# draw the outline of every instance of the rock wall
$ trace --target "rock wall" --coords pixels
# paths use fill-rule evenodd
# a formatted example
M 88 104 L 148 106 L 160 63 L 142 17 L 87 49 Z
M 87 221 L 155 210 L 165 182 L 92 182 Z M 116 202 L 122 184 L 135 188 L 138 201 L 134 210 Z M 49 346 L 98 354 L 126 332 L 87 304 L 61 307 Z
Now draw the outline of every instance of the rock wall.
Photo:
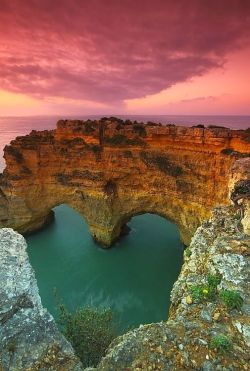
M 78 211 L 85 219 L 94 238 L 107 247 L 119 236 L 122 226 L 134 215 L 146 212 L 156 213 L 173 221 L 178 225 L 183 243 L 188 244 L 193 234 L 202 221 L 210 216 L 213 206 L 229 204 L 228 189 L 231 167 L 237 159 L 246 156 L 249 151 L 250 134 L 246 131 L 236 131 L 220 128 L 207 129 L 196 127 L 192 128 L 171 126 L 149 123 L 147 125 L 111 118 L 98 121 L 58 121 L 56 130 L 40 132 L 33 131 L 29 135 L 16 138 L 5 149 L 6 170 L 0 176 L 0 226 L 13 228 L 22 233 L 34 231 L 50 221 L 52 208 L 65 202 Z
M 18 371 L 53 370 L 64 371 L 68 370 L 76 371 L 82 369 L 81 364 L 78 359 L 74 354 L 71 346 L 59 331 L 52 316 L 42 306 L 35 277 L 28 258 L 25 239 L 19 234 L 8 228 L 0 229 L 0 293 L 0 371 Z
M 236 371 L 249 369 L 250 339 L 250 283 L 249 279 L 250 251 L 250 236 L 245 234 L 239 223 L 237 207 L 216 208 L 211 219 L 198 228 L 185 255 L 185 260 L 179 277 L 172 290 L 169 321 L 144 325 L 119 337 L 111 344 L 106 355 L 95 370 L 113 371 L 152 370 L 169 370 L 173 371 L 196 370 L 212 371 L 217 370 L 227 370 Z M 33 271 L 28 261 L 25 239 L 12 229 L 0 229 L 0 261 L 1 267 L 0 310 L 0 369 L 4 371 L 30 370 L 81 370 L 81 365 L 75 356 L 70 345 L 59 332 L 51 315 L 42 307 Z M 208 274 L 220 275 L 221 280 L 216 289 L 216 295 L 211 299 L 205 297 L 200 303 L 193 296 L 193 287 L 207 284 Z M 238 310 L 230 310 L 221 299 L 219 294 L 223 289 L 234 290 L 243 298 L 243 306 Z M 223 353 L 211 346 L 212 339 L 218 335 L 226 336 L 229 342 L 229 348 Z
M 82 369 L 81 364 L 78 359 L 74 354 L 71 346 L 59 331 L 52 316 L 42 306 L 33 269 L 31 267 L 26 250 L 26 243 L 24 238 L 19 234 L 8 228 L 0 229 L 0 300 L 0 371 L 12 371 L 59 370 L 57 371 L 70 370 L 76 371 Z
M 249 319 L 250 309 L 250 286 L 249 275 L 250 261 L 249 257 L 250 247 L 250 239 L 240 227 L 235 207 L 216 208 L 211 219 L 198 228 L 185 255 L 185 261 L 181 273 L 172 290 L 169 321 L 142 326 L 118 338 L 112 343 L 106 356 L 100 363 L 96 370 L 114 371 L 127 370 L 169 370 L 173 371 L 196 370 L 212 371 L 219 370 L 232 371 L 249 370 L 250 350 L 250 323 Z M 201 302 L 194 299 L 192 288 L 202 285 L 207 285 L 208 274 L 220 275 L 221 279 L 213 299 L 206 299 L 206 294 Z M 221 299 L 219 293 L 224 289 L 237 291 L 243 299 L 243 307 L 239 310 L 229 310 Z M 228 348 L 223 352 L 211 346 L 213 338 L 219 335 L 226 337 L 229 342 Z

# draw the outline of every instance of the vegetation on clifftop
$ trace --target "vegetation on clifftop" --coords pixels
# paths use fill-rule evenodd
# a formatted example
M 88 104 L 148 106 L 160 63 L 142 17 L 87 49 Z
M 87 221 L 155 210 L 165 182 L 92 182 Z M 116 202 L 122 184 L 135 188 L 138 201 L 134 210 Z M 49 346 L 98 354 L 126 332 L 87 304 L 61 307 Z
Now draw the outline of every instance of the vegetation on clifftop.
M 114 146 L 118 146 L 122 145 L 123 146 L 130 145 L 137 146 L 135 145 L 144 146 L 145 144 L 145 143 L 142 139 L 138 137 L 134 138 L 129 138 L 126 136 L 122 134 L 117 134 L 111 137 L 105 137 L 104 141 L 105 143 L 106 144 Z

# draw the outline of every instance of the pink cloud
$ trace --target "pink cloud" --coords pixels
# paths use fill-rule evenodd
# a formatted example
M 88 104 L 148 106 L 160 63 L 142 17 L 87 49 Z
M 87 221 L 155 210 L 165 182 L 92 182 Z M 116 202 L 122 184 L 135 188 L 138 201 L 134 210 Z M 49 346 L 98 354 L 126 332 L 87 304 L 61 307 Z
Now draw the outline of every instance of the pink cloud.
M 89 1 L 75 0 L 31 0 L 27 1 L 17 0 L 0 0 L 0 88 L 14 92 L 19 92 L 41 98 L 57 96 L 74 99 L 84 99 L 98 102 L 120 104 L 126 99 L 138 98 L 155 93 L 196 76 L 200 76 L 213 69 L 222 67 L 228 54 L 246 46 L 250 36 L 250 2 L 242 0 L 203 0 L 176 1 L 158 0 L 93 0 Z

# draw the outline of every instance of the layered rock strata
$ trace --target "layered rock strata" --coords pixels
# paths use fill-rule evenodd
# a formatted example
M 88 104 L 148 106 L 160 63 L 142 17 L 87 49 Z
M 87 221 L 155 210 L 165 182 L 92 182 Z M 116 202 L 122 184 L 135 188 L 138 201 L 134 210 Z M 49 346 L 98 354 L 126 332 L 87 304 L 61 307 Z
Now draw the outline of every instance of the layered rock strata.
M 33 270 L 30 265 L 26 249 L 26 243 L 24 238 L 19 234 L 8 228 L 0 229 L 0 293 L 0 371 L 15 371 L 56 370 L 61 371 L 68 370 L 76 371 L 82 369 L 81 364 L 78 359 L 74 354 L 71 346 L 59 331 L 52 316 L 42 306 Z
M 183 243 L 188 244 L 193 234 L 202 221 L 210 216 L 211 210 L 215 205 L 229 205 L 228 188 L 231 167 L 237 159 L 249 155 L 250 134 L 246 131 L 236 131 L 220 128 L 215 128 L 163 126 L 151 123 L 145 125 L 113 118 L 98 121 L 60 120 L 55 130 L 39 132 L 33 131 L 29 135 L 16 138 L 5 149 L 6 168 L 0 176 L 0 226 L 13 228 L 22 233 L 34 231 L 49 221 L 52 209 L 56 206 L 65 203 L 77 210 L 85 219 L 94 238 L 108 247 L 119 235 L 122 227 L 132 216 L 145 212 L 156 213 L 173 221 L 178 225 Z

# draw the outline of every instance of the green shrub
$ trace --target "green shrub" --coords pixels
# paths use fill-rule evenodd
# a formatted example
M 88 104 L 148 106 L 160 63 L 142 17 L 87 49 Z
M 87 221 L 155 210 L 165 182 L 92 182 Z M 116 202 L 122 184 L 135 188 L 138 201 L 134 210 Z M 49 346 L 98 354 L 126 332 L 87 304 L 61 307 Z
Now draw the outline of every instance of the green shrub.
M 211 348 L 216 348 L 219 352 L 224 353 L 228 352 L 229 351 L 231 347 L 231 343 L 229 339 L 224 335 L 220 334 L 219 334 L 215 336 L 211 339 L 211 340 L 210 344 Z
M 216 291 L 214 288 L 204 284 L 205 285 L 195 285 L 191 287 L 191 293 L 193 300 L 197 302 L 198 303 L 205 301 L 212 301 L 215 299 L 216 295 Z
M 13 146 L 9 145 L 7 145 L 6 147 L 5 145 L 4 151 L 8 154 L 15 158 L 15 159 L 17 163 L 21 163 L 23 160 L 23 156 L 21 152 L 19 152 L 19 150 Z
M 63 185 L 67 185 L 69 180 L 70 180 L 70 178 L 68 174 L 60 173 L 56 173 L 55 175 L 57 182 Z
M 229 309 L 235 309 L 240 310 L 242 306 L 243 302 L 243 299 L 237 291 L 223 289 L 220 293 L 220 297 L 223 302 L 227 307 Z
M 228 128 L 223 126 L 215 125 L 209 125 L 208 128 L 211 129 L 227 129 L 228 131 Z
M 102 150 L 102 149 L 100 145 L 91 144 L 93 145 L 90 145 L 89 147 L 95 154 L 99 154 Z
M 86 143 L 83 138 L 79 137 L 75 137 L 77 138 L 72 139 L 69 144 L 71 145 L 69 146 L 80 145 L 86 145 Z
M 233 215 L 233 218 L 236 220 L 241 220 L 241 215 L 237 213 Z
M 127 137 L 125 135 L 121 134 L 117 134 L 112 137 L 106 137 L 105 140 L 106 143 L 114 145 L 119 145 L 126 144 Z
M 144 152 L 144 151 L 140 153 L 140 156 L 143 162 L 148 166 L 148 165 L 155 166 L 161 171 L 168 175 L 175 177 L 180 176 L 183 172 L 183 171 L 181 167 L 176 165 L 172 162 L 170 160 L 167 155 L 155 153 L 156 154 L 150 153 Z
M 230 155 L 235 151 L 231 148 L 223 148 L 225 149 L 221 150 L 221 153 L 226 155 Z
M 219 274 L 214 275 L 210 274 L 208 274 L 207 279 L 208 284 L 211 288 L 212 287 L 216 289 L 219 284 L 220 284 L 222 276 Z
M 15 352 L 17 347 L 17 343 L 15 339 L 12 339 L 8 342 L 7 347 L 7 351 L 11 353 L 14 353 Z
M 186 248 L 185 250 L 185 254 L 188 258 L 189 257 L 191 256 L 191 252 L 192 253 L 190 248 Z
M 198 302 L 207 301 L 212 301 L 216 299 L 217 291 L 217 287 L 220 283 L 222 278 L 220 274 L 212 275 L 213 274 L 208 274 L 206 278 L 207 282 L 207 284 L 197 285 L 192 286 L 191 289 L 192 296 L 194 300 Z M 191 255 L 191 250 L 190 253 Z
M 84 124 L 84 133 L 87 135 L 91 135 L 95 130 L 95 129 L 92 125 L 94 124 L 90 121 L 86 121 Z
M 142 124 L 134 124 L 133 129 L 133 131 L 137 133 L 138 135 L 142 137 L 146 137 L 147 135 L 147 133 L 144 125 Z
M 91 308 L 79 308 L 73 313 L 68 312 L 64 305 L 60 304 L 59 307 L 59 312 L 60 314 L 59 319 L 63 329 L 63 334 L 72 345 L 76 354 L 80 359 L 84 367 L 96 366 L 104 355 L 109 345 L 116 335 L 111 310 L 107 309 L 100 310 Z
M 127 150 L 123 151 L 123 156 L 126 158 L 133 158 L 133 155 L 131 151 Z
M 206 127 L 202 124 L 197 124 L 199 125 L 193 125 L 192 128 L 204 128 Z

